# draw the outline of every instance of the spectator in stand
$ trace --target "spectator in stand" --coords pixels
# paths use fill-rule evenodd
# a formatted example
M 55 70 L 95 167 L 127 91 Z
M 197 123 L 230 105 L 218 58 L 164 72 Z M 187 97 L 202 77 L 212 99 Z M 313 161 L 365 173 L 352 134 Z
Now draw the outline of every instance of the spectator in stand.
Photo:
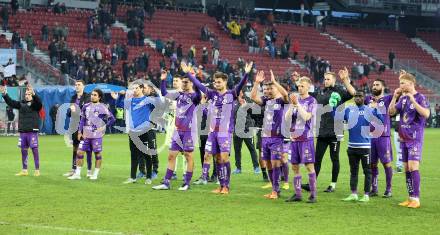
M 218 48 L 214 48 L 212 52 L 213 58 L 212 64 L 217 66 L 218 65 L 220 53 Z
M 214 36 L 212 40 L 212 47 L 216 48 L 220 50 L 220 41 L 219 41 L 217 36 Z
M 19 5 L 18 0 L 11 0 L 11 4 L 10 2 L 11 6 L 12 14 L 15 15 L 19 8 Z
M 393 69 L 394 65 L 395 53 L 391 50 L 389 53 L 388 57 L 389 59 L 389 65 L 390 69 Z
M 126 60 L 128 59 L 129 51 L 128 47 L 124 44 L 122 44 L 121 49 L 121 58 L 122 60 Z
M 9 27 L 8 28 L 9 17 L 9 13 L 8 8 L 7 6 L 3 6 L 1 11 L 0 13 L 2 20 L 2 28 L 5 32 Z
M 208 41 L 209 39 L 209 30 L 207 25 L 205 24 L 201 29 L 201 40 L 204 41 Z
M 12 36 L 11 43 L 12 43 L 12 47 L 13 49 L 17 49 L 21 48 L 21 40 L 19 34 L 15 31 L 14 31 Z
M 15 134 L 16 130 L 16 122 L 15 124 L 16 119 L 15 118 L 16 116 L 12 107 L 8 106 L 6 106 L 7 122 L 7 134 Z
M 47 23 L 44 23 L 41 29 L 41 36 L 42 34 L 41 40 L 44 41 L 48 41 L 49 29 L 47 25 Z
M 57 43 L 55 38 L 53 38 L 51 43 L 48 46 L 50 61 L 52 66 L 56 66 L 58 59 L 58 48 Z
M 118 4 L 118 0 L 110 0 L 110 6 L 111 4 L 110 10 L 110 14 L 114 17 L 116 17 L 117 10 Z
M 183 56 L 183 51 L 182 46 L 183 45 L 179 44 L 176 50 L 176 55 L 178 60 L 181 60 Z
M 352 80 L 358 80 L 360 76 L 359 77 L 359 72 L 358 67 L 356 62 L 354 62 L 352 67 L 351 70 L 351 76 Z
M 281 47 L 281 58 L 284 59 L 288 58 L 289 54 L 287 49 L 287 45 L 284 41 Z
M 304 56 L 304 64 L 307 66 L 305 67 L 310 67 L 310 53 L 307 51 Z
M 370 73 L 370 67 L 368 63 L 367 63 L 363 65 L 364 69 L 364 76 L 368 77 Z
M 192 65 L 195 65 L 196 51 L 195 45 L 192 45 L 189 50 L 188 55 L 188 61 L 191 62 Z
M 128 45 L 131 46 L 136 46 L 137 42 L 136 37 L 136 30 L 137 29 L 133 28 L 127 33 Z
M 34 52 L 35 47 L 35 43 L 31 33 L 29 32 L 25 39 L 25 41 L 27 45 L 27 50 L 32 53 Z
M 87 38 L 89 39 L 93 37 L 94 29 L 94 17 L 89 17 L 88 21 L 87 22 Z
M 300 48 L 300 44 L 298 40 L 294 40 L 293 47 L 293 59 L 296 60 L 297 56 L 299 53 Z
M 232 21 L 231 22 L 227 24 L 227 27 L 230 33 L 232 38 L 235 39 L 239 39 L 240 37 L 240 32 L 241 28 L 239 24 L 234 20 Z
M 206 47 L 203 47 L 202 54 L 202 64 L 204 65 L 208 64 L 208 59 L 209 55 L 208 51 Z
M 138 46 L 144 46 L 145 44 L 144 39 L 145 41 L 145 35 L 143 30 L 141 29 L 139 30 L 138 31 Z
M 56 134 L 56 118 L 58 110 L 60 106 L 57 102 L 55 105 L 54 104 L 50 110 L 49 115 L 51 119 L 52 123 L 52 129 L 51 134 Z
M 112 37 L 110 27 L 108 26 L 106 26 L 103 33 L 103 40 L 104 44 L 109 45 Z

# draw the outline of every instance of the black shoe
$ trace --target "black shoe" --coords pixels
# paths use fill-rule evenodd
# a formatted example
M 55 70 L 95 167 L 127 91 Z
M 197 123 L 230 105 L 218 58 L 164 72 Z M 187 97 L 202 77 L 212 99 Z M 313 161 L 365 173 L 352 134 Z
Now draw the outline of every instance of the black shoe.
M 303 190 L 310 192 L 310 185 L 308 184 L 302 184 L 301 187 Z
M 370 197 L 377 197 L 378 196 L 378 192 L 376 191 L 371 191 L 369 194 Z
M 210 176 L 212 177 L 208 177 L 208 182 L 216 182 L 217 178 L 217 176 L 215 175 Z
M 331 186 L 327 186 L 329 187 L 325 190 L 324 191 L 324 192 L 329 193 L 331 193 L 335 191 L 335 189 Z
M 284 201 L 286 202 L 299 202 L 303 200 L 295 195 L 297 194 L 292 195 L 290 198 L 289 198 Z
M 392 197 L 392 193 L 389 191 L 385 191 L 384 195 L 381 197 L 386 198 L 391 198 Z
M 316 197 L 314 197 L 310 196 L 307 201 L 307 203 L 316 203 L 317 202 Z
M 269 182 L 268 176 L 266 172 L 266 175 L 263 171 L 263 181 L 265 182 Z

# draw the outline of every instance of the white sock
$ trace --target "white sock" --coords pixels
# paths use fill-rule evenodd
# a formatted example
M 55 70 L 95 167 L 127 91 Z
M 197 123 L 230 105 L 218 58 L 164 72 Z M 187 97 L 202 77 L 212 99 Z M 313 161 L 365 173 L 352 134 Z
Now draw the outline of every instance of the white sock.
M 91 174 L 92 172 L 92 170 L 87 170 L 87 174 Z
M 76 170 L 75 171 L 75 175 L 80 175 L 81 173 L 81 167 L 77 166 Z
M 99 173 L 100 168 L 95 168 L 93 175 L 97 177 Z
M 336 188 L 336 182 L 331 182 L 330 186 L 334 189 Z

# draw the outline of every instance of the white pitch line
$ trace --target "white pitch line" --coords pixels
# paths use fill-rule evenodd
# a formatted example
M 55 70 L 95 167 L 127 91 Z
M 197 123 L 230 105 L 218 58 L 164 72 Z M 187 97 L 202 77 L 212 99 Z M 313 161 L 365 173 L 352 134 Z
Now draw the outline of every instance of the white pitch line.
M 0 225 L 8 225 L 21 227 L 32 228 L 41 229 L 54 230 L 63 231 L 80 232 L 84 233 L 101 234 L 121 235 L 124 235 L 124 233 L 120 232 L 115 232 L 98 230 L 80 229 L 65 227 L 50 226 L 44 225 L 23 224 L 14 224 L 6 222 L 0 221 Z

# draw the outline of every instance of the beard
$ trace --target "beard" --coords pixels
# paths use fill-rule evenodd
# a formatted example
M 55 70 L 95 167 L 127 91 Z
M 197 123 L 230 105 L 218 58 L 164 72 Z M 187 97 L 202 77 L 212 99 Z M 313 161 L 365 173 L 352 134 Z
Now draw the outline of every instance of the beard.
M 373 88 L 372 93 L 374 96 L 378 96 L 382 94 L 382 91 L 380 90 L 374 90 Z

